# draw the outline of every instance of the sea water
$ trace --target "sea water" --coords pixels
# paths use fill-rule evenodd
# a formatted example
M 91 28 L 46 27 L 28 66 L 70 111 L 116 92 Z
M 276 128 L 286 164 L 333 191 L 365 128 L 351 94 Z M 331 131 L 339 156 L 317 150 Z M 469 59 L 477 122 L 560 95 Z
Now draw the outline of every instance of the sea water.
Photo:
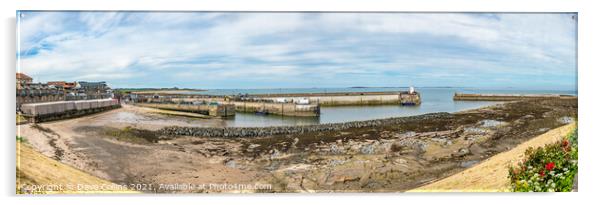
M 251 113 L 236 113 L 236 116 L 230 119 L 225 119 L 222 125 L 230 127 L 255 127 L 274 126 L 297 125 L 307 125 L 325 123 L 333 123 L 377 119 L 418 115 L 437 112 L 455 112 L 483 107 L 495 104 L 501 102 L 481 101 L 453 101 L 454 93 L 469 93 L 484 94 L 488 93 L 499 94 L 552 94 L 577 95 L 576 90 L 540 90 L 518 89 L 511 88 L 503 89 L 456 88 L 445 87 L 441 88 L 430 88 L 416 88 L 420 94 L 422 99 L 422 104 L 415 106 L 387 105 L 365 106 L 350 106 L 328 107 L 321 107 L 321 113 L 319 117 L 294 117 L 274 115 L 262 115 Z M 345 92 L 367 92 L 390 91 L 407 91 L 409 88 L 397 88 L 388 87 L 384 88 L 294 88 L 272 89 L 214 89 L 205 91 L 193 92 L 197 94 L 222 95 L 249 94 L 268 94 L 291 93 L 322 93 Z

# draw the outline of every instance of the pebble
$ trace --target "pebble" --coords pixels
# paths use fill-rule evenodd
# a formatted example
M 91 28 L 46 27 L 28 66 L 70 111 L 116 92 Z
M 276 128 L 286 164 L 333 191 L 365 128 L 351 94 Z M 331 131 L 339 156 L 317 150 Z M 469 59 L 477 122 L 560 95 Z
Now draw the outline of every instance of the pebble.
M 571 117 L 570 117 L 564 116 L 566 117 L 562 117 L 557 120 L 559 122 L 563 124 L 569 124 L 573 122 L 575 120 Z

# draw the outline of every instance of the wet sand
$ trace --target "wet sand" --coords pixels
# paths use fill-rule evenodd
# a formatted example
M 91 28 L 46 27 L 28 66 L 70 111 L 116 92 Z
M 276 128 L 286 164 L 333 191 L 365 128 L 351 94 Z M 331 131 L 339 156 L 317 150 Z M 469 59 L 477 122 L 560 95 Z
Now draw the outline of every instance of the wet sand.
M 243 184 L 271 184 L 271 190 L 194 189 L 159 189 L 146 192 L 298 192 L 398 192 L 418 187 L 469 168 L 488 158 L 549 130 L 569 123 L 577 118 L 577 100 L 548 100 L 513 102 L 450 114 L 437 119 L 416 120 L 405 124 L 305 134 L 232 139 L 180 136 L 161 136 L 154 131 L 170 125 L 185 126 L 219 126 L 220 120 L 191 118 L 158 114 L 141 108 L 128 106 L 107 112 L 75 119 L 43 123 L 36 126 L 29 124 L 21 125 L 21 134 L 36 149 L 45 155 L 115 183 L 146 183 L 158 187 L 162 184 L 188 183 L 195 184 L 220 183 Z

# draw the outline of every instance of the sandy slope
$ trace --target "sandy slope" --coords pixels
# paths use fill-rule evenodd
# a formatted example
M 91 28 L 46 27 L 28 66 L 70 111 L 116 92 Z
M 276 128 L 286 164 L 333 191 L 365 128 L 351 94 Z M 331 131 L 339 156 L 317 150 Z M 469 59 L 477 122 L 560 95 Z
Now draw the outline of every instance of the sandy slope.
M 539 147 L 556 142 L 568 134 L 576 127 L 575 122 L 567 125 L 551 130 L 517 146 L 509 151 L 498 154 L 475 166 L 456 174 L 435 182 L 419 188 L 408 191 L 411 192 L 490 192 L 509 191 L 509 186 L 510 182 L 507 177 L 508 173 L 508 165 L 514 164 L 523 159 L 525 150 L 530 147 Z
M 78 193 L 138 193 L 122 188 L 126 187 L 118 186 L 110 182 L 91 175 L 47 157 L 33 150 L 29 145 L 22 143 L 17 143 L 17 188 L 22 190 L 20 193 L 31 193 L 27 190 L 38 190 L 32 193 L 43 193 L 52 194 L 61 193 L 65 194 Z M 41 188 L 39 189 L 33 188 L 32 184 Z

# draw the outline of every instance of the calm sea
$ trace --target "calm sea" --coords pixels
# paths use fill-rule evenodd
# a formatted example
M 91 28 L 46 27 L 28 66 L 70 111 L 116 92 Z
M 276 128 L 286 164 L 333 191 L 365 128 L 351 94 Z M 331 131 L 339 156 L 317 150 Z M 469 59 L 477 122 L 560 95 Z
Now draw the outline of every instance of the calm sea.
M 354 106 L 332 107 L 322 107 L 320 117 L 290 117 L 271 115 L 259 115 L 251 113 L 237 113 L 234 118 L 224 120 L 222 126 L 235 127 L 252 127 L 271 126 L 294 125 L 305 125 L 325 123 L 331 123 L 396 117 L 417 115 L 436 112 L 454 112 L 482 107 L 498 103 L 499 102 L 477 101 L 453 101 L 453 96 L 455 92 L 468 93 L 486 93 L 509 94 L 557 94 L 578 95 L 576 90 L 545 90 L 501 89 L 454 88 L 416 88 L 421 95 L 423 103 L 418 106 L 402 106 L 394 105 L 372 106 Z M 362 92 L 385 91 L 394 91 L 407 90 L 407 88 L 293 88 L 289 89 L 217 89 L 199 92 L 194 92 L 200 94 L 222 95 L 243 94 L 266 94 L 289 93 L 321 93 L 344 92 Z

